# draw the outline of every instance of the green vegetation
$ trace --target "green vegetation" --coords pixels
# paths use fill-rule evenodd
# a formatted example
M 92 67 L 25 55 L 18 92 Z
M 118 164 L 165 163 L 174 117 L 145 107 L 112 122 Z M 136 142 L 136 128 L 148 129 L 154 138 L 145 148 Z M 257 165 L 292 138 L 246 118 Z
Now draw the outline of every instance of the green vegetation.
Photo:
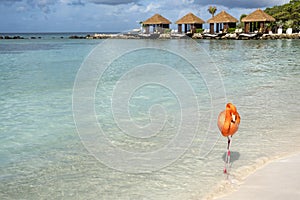
M 237 28 L 228 28 L 228 31 L 226 32 L 230 33 L 234 33 L 236 29 Z
M 200 28 L 198 29 L 196 29 L 196 33 L 203 33 L 204 29 Z
M 166 34 L 170 34 L 171 33 L 171 29 L 167 28 L 165 29 L 164 30 L 165 35 Z
M 292 30 L 300 31 L 300 0 L 290 0 L 290 2 L 286 4 L 279 6 L 273 6 L 275 7 L 265 9 L 265 12 L 272 16 L 276 19 L 275 25 L 283 27 L 283 29 L 292 28 L 294 29 Z

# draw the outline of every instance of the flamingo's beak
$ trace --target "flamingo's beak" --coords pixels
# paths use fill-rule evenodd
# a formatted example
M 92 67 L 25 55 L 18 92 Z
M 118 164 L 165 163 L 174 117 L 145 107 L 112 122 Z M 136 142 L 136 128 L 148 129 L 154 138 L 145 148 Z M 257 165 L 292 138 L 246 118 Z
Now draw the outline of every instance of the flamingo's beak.
M 233 113 L 232 115 L 232 119 L 231 122 L 234 123 L 235 123 L 236 119 L 236 117 Z

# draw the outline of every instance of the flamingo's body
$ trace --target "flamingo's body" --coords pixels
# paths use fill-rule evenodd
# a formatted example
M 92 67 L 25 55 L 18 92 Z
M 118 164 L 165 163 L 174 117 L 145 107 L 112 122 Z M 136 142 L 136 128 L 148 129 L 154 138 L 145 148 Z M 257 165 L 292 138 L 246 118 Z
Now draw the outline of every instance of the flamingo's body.
M 231 136 L 237 132 L 240 122 L 240 116 L 236 108 L 233 104 L 229 103 L 228 103 L 225 110 L 219 114 L 218 121 L 218 126 L 223 136 L 227 137 Z
M 239 127 L 240 121 L 240 116 L 236 108 L 233 104 L 229 103 L 226 105 L 226 109 L 219 114 L 218 119 L 218 127 L 221 132 L 223 136 L 228 138 L 227 154 L 226 159 L 224 171 L 224 173 L 227 173 L 227 165 L 229 165 L 230 159 L 230 149 L 229 151 L 231 139 L 232 135 L 236 133 Z

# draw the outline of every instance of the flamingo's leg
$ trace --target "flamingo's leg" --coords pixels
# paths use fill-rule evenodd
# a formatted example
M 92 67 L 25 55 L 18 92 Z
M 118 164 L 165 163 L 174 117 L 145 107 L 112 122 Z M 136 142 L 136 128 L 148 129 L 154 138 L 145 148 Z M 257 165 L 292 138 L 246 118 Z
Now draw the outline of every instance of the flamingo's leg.
M 229 167 L 230 161 L 230 149 L 231 137 L 230 136 L 226 137 L 228 138 L 228 142 L 227 151 L 225 163 L 224 173 L 228 173 L 227 168 Z
M 228 143 L 227 150 L 229 150 L 230 146 L 230 144 L 231 140 L 229 136 L 227 137 L 228 139 Z

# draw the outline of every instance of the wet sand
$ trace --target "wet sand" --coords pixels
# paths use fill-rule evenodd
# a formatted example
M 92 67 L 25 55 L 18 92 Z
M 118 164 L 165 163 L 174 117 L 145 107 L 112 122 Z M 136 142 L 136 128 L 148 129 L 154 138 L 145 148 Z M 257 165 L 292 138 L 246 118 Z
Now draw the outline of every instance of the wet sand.
M 259 200 L 263 200 L 286 199 L 284 200 L 293 199 L 300 199 L 300 169 L 299 171 L 300 163 L 300 153 L 273 161 L 269 163 L 248 177 L 237 189 L 238 190 L 222 197 L 216 199 L 221 200 L 252 200 L 254 199 Z

